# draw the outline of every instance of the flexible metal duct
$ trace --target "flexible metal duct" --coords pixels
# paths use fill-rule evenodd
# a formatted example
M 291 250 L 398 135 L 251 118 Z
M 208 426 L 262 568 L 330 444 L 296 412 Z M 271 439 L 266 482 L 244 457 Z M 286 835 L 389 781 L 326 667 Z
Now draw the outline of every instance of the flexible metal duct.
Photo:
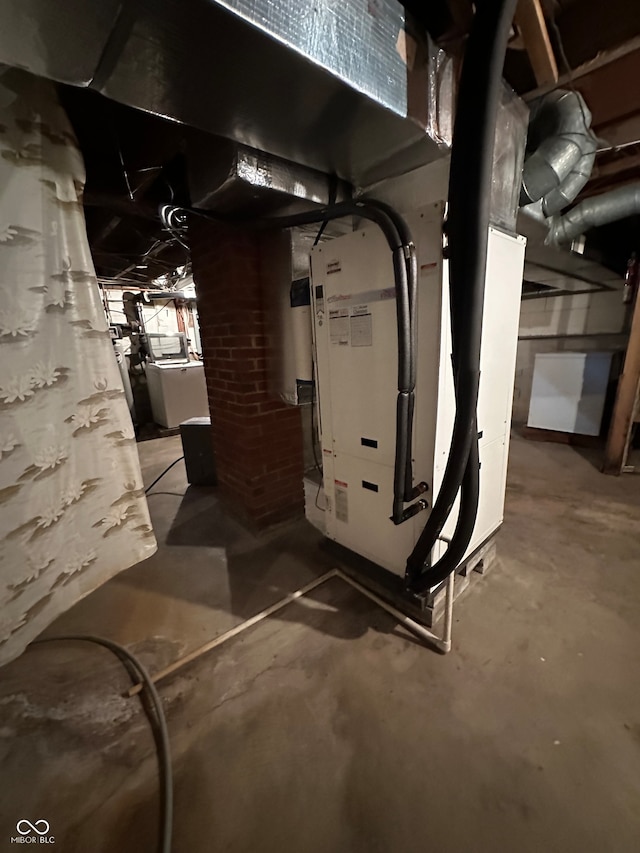
M 587 182 L 594 164 L 597 142 L 590 128 L 591 114 L 580 94 L 572 91 L 557 90 L 533 102 L 530 117 L 528 147 L 532 152 L 527 158 L 524 165 L 520 204 L 525 205 L 542 200 L 542 213 L 548 217 L 558 213 L 575 199 Z
M 558 244 L 570 242 L 578 236 L 592 228 L 610 223 L 633 215 L 640 214 L 640 182 L 583 201 L 565 215 L 553 217 L 550 223 L 550 228 L 546 243 Z

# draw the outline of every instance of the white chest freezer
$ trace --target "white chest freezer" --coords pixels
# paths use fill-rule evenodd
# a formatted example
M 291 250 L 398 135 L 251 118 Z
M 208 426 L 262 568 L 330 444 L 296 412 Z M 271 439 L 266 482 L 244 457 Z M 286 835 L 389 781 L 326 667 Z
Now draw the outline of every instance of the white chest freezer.
M 178 427 L 181 422 L 194 417 L 207 417 L 209 412 L 203 362 L 168 363 L 148 363 L 146 370 L 147 381 L 154 422 L 168 428 Z

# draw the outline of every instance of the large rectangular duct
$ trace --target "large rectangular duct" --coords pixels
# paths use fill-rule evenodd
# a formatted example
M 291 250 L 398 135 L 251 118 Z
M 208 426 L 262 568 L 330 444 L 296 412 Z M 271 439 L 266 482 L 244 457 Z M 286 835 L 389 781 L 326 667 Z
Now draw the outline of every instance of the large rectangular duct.
M 450 60 L 408 22 L 403 6 L 395 0 L 151 0 L 89 3 L 70 0 L 0 0 L 0 63 L 19 66 L 43 76 L 100 91 L 110 98 L 362 185 L 436 159 L 451 140 L 453 75 Z

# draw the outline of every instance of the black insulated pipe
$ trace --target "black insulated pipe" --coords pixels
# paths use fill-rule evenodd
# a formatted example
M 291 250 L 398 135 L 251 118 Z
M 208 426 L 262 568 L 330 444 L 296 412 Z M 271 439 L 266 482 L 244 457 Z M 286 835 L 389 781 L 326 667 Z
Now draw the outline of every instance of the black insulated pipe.
M 404 509 L 404 503 L 412 500 L 426 490 L 426 484 L 420 483 L 414 490 L 412 466 L 412 434 L 417 353 L 416 348 L 416 307 L 418 266 L 414 243 L 410 230 L 402 217 L 387 204 L 370 198 L 356 201 L 348 201 L 293 216 L 270 219 L 263 224 L 273 227 L 287 227 L 331 220 L 351 215 L 359 216 L 374 222 L 382 229 L 392 254 L 395 281 L 398 342 L 398 392 L 396 412 L 396 445 L 394 471 L 394 495 L 391 519 L 396 524 L 400 524 L 425 507 L 424 501 L 413 513 Z
M 460 507 L 455 529 L 446 552 L 434 565 L 419 578 L 411 588 L 417 595 L 422 595 L 444 581 L 458 566 L 464 557 L 476 522 L 479 501 L 480 471 L 478 442 L 473 440 L 460 491 Z
M 412 451 L 413 424 L 414 420 L 415 400 L 414 391 L 410 391 L 409 396 L 407 420 L 407 431 L 408 453 L 405 461 L 404 484 L 404 500 L 407 502 L 412 500 L 424 491 L 423 483 L 417 493 L 414 493 L 412 461 L 411 455 Z
M 410 329 L 409 334 L 410 347 L 409 360 L 409 375 L 406 390 L 409 396 L 408 413 L 404 421 L 406 428 L 402 434 L 406 436 L 406 449 L 403 453 L 405 473 L 403 492 L 403 502 L 410 502 L 427 490 L 427 484 L 422 482 L 414 487 L 412 458 L 416 379 L 417 375 L 417 329 L 418 267 L 417 253 L 411 232 L 404 219 L 389 204 L 367 197 L 362 197 L 363 202 L 376 208 L 384 213 L 391 219 L 398 230 L 402 243 L 407 275 L 408 303 Z M 396 524 L 403 522 L 409 517 L 406 512 L 399 515 L 396 509 L 400 504 L 400 500 L 396 500 L 392 517 Z M 394 493 L 398 499 L 399 480 L 395 479 Z M 403 462 L 397 458 L 395 472 L 396 476 Z M 406 387 L 399 383 L 398 388 Z
M 396 441 L 396 448 L 394 470 L 394 498 L 392 518 L 396 524 L 404 520 L 404 503 L 407 460 L 408 455 L 404 449 L 400 441 Z M 396 436 L 406 436 L 409 430 L 410 394 L 406 391 L 402 391 L 397 395 L 396 418 Z
M 449 454 L 441 486 L 429 518 L 407 562 L 406 575 L 410 591 L 420 594 L 432 587 L 444 570 L 448 574 L 458 566 L 453 558 L 461 559 L 471 539 L 477 511 L 479 489 L 472 488 L 472 477 L 475 477 L 473 459 L 477 449 L 476 411 L 478 398 L 480 353 L 487 252 L 494 137 L 502 74 L 507 42 L 517 0 L 478 0 L 473 25 L 466 47 L 460 81 L 450 169 L 448 226 L 449 272 L 452 313 L 452 349 L 456 403 L 456 412 Z M 450 514 L 464 479 L 468 487 L 462 489 L 460 511 L 455 533 L 444 557 L 433 566 L 427 568 L 432 550 Z
M 396 309 L 398 344 L 398 373 L 397 384 L 398 392 L 402 394 L 412 392 L 411 382 L 412 366 L 411 367 L 413 349 L 411 335 L 412 329 L 409 290 L 407 271 L 407 267 L 402 246 L 393 250 L 393 257 L 394 277 L 396 284 Z

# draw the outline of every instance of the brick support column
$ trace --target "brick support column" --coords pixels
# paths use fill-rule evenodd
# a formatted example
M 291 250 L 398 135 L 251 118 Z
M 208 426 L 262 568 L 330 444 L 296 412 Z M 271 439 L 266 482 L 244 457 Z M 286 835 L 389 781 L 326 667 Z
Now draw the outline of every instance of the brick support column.
M 231 507 L 246 521 L 261 528 L 303 513 L 303 443 L 300 411 L 271 396 L 268 391 L 266 336 L 265 331 L 264 277 L 275 240 L 267 235 L 260 235 L 249 230 L 221 225 L 192 217 L 190 224 L 190 242 L 213 436 L 220 492 Z

